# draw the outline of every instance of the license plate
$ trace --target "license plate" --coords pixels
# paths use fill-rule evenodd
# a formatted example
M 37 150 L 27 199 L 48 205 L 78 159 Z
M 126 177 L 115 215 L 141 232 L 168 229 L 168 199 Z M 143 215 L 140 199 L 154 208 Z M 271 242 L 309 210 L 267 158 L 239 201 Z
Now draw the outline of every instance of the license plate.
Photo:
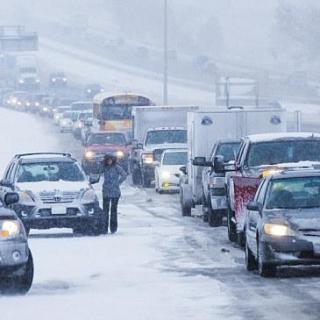
M 65 215 L 67 212 L 66 207 L 62 206 L 55 206 L 51 208 L 51 214 L 54 215 Z

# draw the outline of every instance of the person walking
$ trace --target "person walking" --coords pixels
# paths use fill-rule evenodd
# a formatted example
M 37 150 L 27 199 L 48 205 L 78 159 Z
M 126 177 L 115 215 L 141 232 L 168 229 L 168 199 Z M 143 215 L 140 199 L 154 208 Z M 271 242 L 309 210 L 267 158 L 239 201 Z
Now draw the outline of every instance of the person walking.
M 104 159 L 104 164 L 103 168 L 104 180 L 102 194 L 103 192 L 103 209 L 106 216 L 106 227 L 107 233 L 109 228 L 109 211 L 111 211 L 110 220 L 110 232 L 113 233 L 117 232 L 118 224 L 117 210 L 120 197 L 121 196 L 120 185 L 126 180 L 127 176 L 126 172 L 117 164 L 117 160 L 115 156 L 111 155 L 106 155 Z

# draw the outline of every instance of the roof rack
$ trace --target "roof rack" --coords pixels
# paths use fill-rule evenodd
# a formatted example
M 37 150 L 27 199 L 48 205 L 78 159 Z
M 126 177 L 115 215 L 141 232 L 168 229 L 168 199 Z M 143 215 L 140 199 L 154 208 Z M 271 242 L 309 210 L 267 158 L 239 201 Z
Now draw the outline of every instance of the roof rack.
M 17 159 L 24 157 L 29 156 L 40 155 L 38 156 L 43 155 L 53 155 L 69 157 L 73 156 L 69 153 L 65 153 L 51 152 L 34 152 L 36 153 L 31 153 L 17 154 L 16 153 L 15 158 L 19 158 Z

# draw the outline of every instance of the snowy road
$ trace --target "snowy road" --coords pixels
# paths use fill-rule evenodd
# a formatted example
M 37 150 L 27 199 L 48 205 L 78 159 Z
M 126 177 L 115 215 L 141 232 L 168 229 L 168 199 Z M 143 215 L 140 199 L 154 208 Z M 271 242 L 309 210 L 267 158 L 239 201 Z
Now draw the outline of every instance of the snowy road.
M 129 320 L 232 319 L 319 319 L 320 305 L 320 270 L 313 268 L 282 270 L 276 279 L 264 279 L 257 275 L 248 273 L 244 266 L 244 252 L 228 242 L 226 228 L 211 229 L 198 218 L 181 218 L 179 210 L 177 195 L 157 195 L 151 190 L 144 190 L 132 187 L 128 184 L 123 187 L 123 196 L 120 207 L 120 230 L 116 235 L 96 237 L 73 237 L 69 230 L 55 230 L 31 232 L 30 245 L 35 259 L 35 276 L 34 285 L 29 295 L 25 297 L 2 297 L 0 301 L 1 319 L 40 319 L 97 320 L 102 319 Z M 0 126 L 7 135 L 0 136 L 1 150 L 0 170 L 2 171 L 14 153 L 29 151 L 72 151 L 78 158 L 81 154 L 81 147 L 67 134 L 62 134 L 47 120 L 40 119 L 35 116 L 0 109 Z M 16 133 L 17 128 L 25 128 L 25 132 Z

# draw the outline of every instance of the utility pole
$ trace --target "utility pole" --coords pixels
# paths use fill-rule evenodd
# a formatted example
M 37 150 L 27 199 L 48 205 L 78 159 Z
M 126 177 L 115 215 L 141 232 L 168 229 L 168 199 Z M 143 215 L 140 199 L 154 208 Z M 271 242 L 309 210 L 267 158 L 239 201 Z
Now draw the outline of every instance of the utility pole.
M 164 49 L 164 63 L 163 68 L 164 66 L 163 75 L 163 104 L 166 105 L 168 104 L 168 4 L 167 0 L 164 0 Z

